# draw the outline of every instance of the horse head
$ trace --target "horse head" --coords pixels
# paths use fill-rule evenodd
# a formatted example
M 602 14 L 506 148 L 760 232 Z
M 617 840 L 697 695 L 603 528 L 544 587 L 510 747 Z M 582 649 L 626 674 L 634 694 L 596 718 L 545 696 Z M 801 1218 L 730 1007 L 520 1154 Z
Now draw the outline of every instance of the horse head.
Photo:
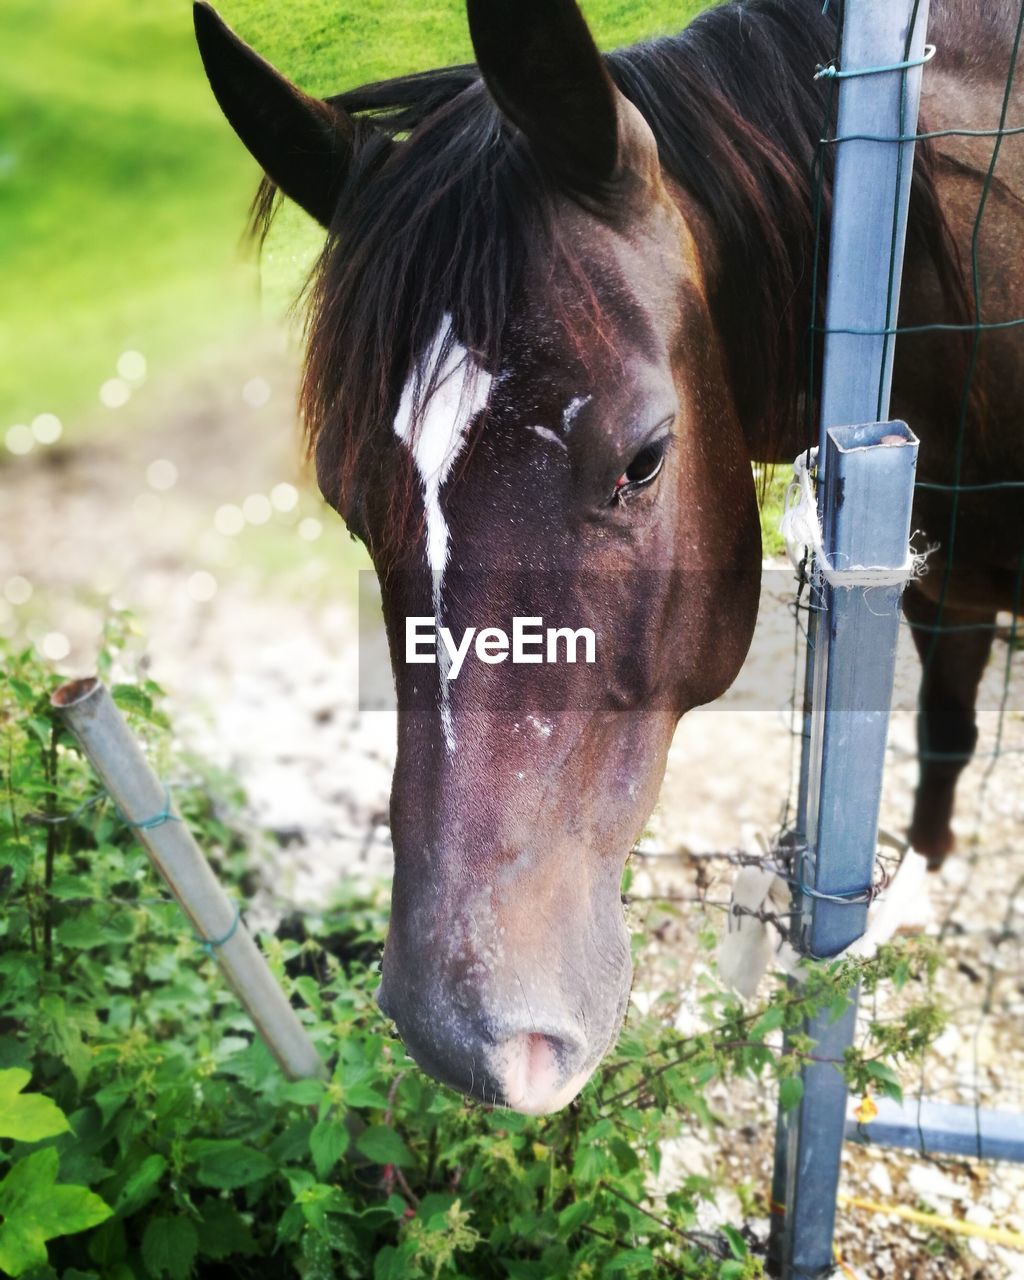
M 686 710 L 715 698 L 733 681 L 748 647 L 757 606 L 760 548 L 752 470 L 708 296 L 717 270 L 714 229 L 705 210 L 664 172 L 650 127 L 615 85 L 573 0 L 468 0 L 469 27 L 479 65 L 392 82 L 323 101 L 307 96 L 274 71 L 201 5 L 195 15 L 202 57 L 221 108 L 273 183 L 323 224 L 329 235 L 313 284 L 303 404 L 323 494 L 369 548 L 379 574 L 398 700 L 398 755 L 391 802 L 396 874 L 379 999 L 413 1055 L 435 1077 L 482 1100 L 540 1114 L 564 1106 L 584 1084 L 617 1035 L 629 995 L 632 963 L 619 892 L 622 868 L 654 805 L 676 721 Z M 594 637 L 593 661 L 514 662 L 500 635 L 520 617 Z M 408 661 L 409 618 L 430 618 L 454 637 L 496 627 L 458 666 L 442 646 L 434 663 Z

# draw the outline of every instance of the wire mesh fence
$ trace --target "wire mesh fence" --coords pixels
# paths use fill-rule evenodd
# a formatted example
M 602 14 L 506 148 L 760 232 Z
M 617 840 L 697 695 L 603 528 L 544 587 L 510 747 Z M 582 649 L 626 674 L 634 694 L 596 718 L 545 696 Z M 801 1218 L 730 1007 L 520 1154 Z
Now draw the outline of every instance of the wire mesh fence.
M 947 277 L 926 308 L 912 295 L 900 311 L 896 235 L 889 246 L 886 321 L 876 328 L 827 329 L 820 305 L 807 340 L 811 386 L 806 403 L 807 447 L 816 443 L 822 345 L 830 332 L 882 339 L 876 417 L 886 417 L 886 363 L 896 349 L 895 405 L 922 439 L 914 515 L 928 563 L 922 580 L 910 585 L 901 634 L 881 822 L 901 840 L 907 829 L 935 868 L 927 886 L 928 907 L 913 924 L 933 935 L 943 958 L 937 994 L 950 1023 L 902 1085 L 919 1118 L 933 1101 L 965 1109 L 974 1120 L 974 1156 L 982 1156 L 986 1111 L 1019 1116 L 1024 1095 L 1024 1052 L 1018 1031 L 1024 1006 L 1024 845 L 1021 841 L 1024 720 L 1015 695 L 1020 653 L 1019 620 L 1024 572 L 1024 452 L 1010 370 L 1021 367 L 1023 318 L 1013 313 L 1014 290 L 1004 282 L 1015 273 L 1019 238 L 1007 237 L 1008 209 L 1020 201 L 1014 143 L 1024 128 L 1015 118 L 1024 4 L 982 23 L 989 38 L 1002 37 L 1002 62 L 995 72 L 992 42 L 985 49 L 995 117 L 985 121 L 973 107 L 962 124 L 954 118 L 966 99 L 937 103 L 948 78 L 930 96 L 927 79 L 969 67 L 977 90 L 982 51 L 949 45 L 950 6 L 937 5 L 936 46 L 926 48 L 925 96 L 919 128 L 906 128 L 907 76 L 914 30 L 928 8 L 915 2 L 904 51 L 899 130 L 891 135 L 838 132 L 837 91 L 844 74 L 839 58 L 847 6 L 836 6 L 837 58 L 818 72 L 827 83 L 823 126 L 814 166 L 814 213 L 818 229 L 812 288 L 820 300 L 827 271 L 826 233 L 836 152 L 845 144 L 859 141 L 918 146 L 920 164 L 956 191 L 955 229 L 942 219 Z M 955 1205 L 948 1191 L 921 1174 L 894 1182 L 887 1168 L 871 1203 L 887 1200 L 892 1224 L 922 1218 L 911 1228 L 942 1274 L 1020 1274 L 1011 1253 L 1024 1247 L 1021 1233 L 992 1222 L 1011 1200 L 978 1196 Z M 655 882 L 662 872 L 677 888 L 676 898 L 718 916 L 737 863 L 777 864 L 783 835 L 798 823 L 801 746 L 804 742 L 803 655 L 810 615 L 822 604 L 804 566 L 790 607 L 795 620 L 790 702 L 789 792 L 768 854 L 679 850 L 676 860 L 650 856 Z M 939 397 L 927 406 L 927 421 L 914 421 L 914 396 L 904 393 L 914 363 L 930 360 Z M 860 1008 L 857 1038 L 899 1013 L 901 993 L 879 989 Z M 957 849 L 946 857 L 942 828 L 955 786 Z M 875 1275 L 879 1258 L 900 1260 L 876 1242 L 874 1257 L 854 1242 L 851 1253 Z M 791 912 L 767 912 L 783 936 L 793 925 Z M 841 1212 L 838 1236 L 845 1248 L 858 1239 Z M 963 1232 L 956 1250 L 935 1246 L 935 1231 L 957 1240 L 957 1222 Z M 922 1153 L 933 1138 L 919 1121 Z M 847 1205 L 868 1206 L 864 1188 Z M 911 247 L 921 196 L 911 211 Z M 946 1214 L 928 1216 L 928 1196 Z M 979 1189 L 986 1177 L 976 1169 L 970 1176 Z
M 973 688 L 951 690 L 958 703 L 918 716 L 918 742 L 914 745 L 905 717 L 896 719 L 890 741 L 890 792 L 905 800 L 915 755 L 923 769 L 972 763 L 957 793 L 959 850 L 931 886 L 937 939 L 946 956 L 953 1029 L 926 1058 L 915 1086 L 917 1094 L 981 1108 L 1021 1108 L 1021 1051 L 1015 1025 L 1022 1009 L 1021 900 L 1024 853 L 1020 840 L 1019 757 L 1024 748 L 1024 724 L 1013 699 L 1024 561 L 1021 513 L 1008 504 L 995 513 L 984 505 L 1023 489 L 1020 428 L 1005 401 L 1011 389 L 999 383 L 1000 354 L 985 347 L 986 335 L 997 334 L 1002 345 L 1014 341 L 1024 318 L 997 312 L 1008 293 L 992 286 L 1013 263 L 993 260 L 1003 247 L 984 232 L 994 201 L 1020 200 L 1009 185 L 1015 170 L 1006 144 L 1023 130 L 1012 117 L 1018 86 L 1024 7 L 1017 5 L 996 120 L 988 127 L 929 128 L 927 89 L 920 131 L 891 138 L 895 144 L 911 138 L 931 149 L 929 164 L 968 167 L 976 198 L 972 213 L 964 220 L 968 241 L 954 247 L 962 263 L 969 315 L 962 321 L 934 315 L 922 323 L 898 324 L 890 306 L 884 339 L 912 344 L 937 331 L 963 334 L 966 350 L 955 406 L 944 406 L 952 448 L 946 457 L 940 443 L 931 457 L 924 430 L 916 507 L 940 533 L 924 583 L 910 589 L 927 604 L 908 607 L 904 625 L 911 630 L 922 661 L 924 691 L 935 678 L 951 686 L 950 667 L 989 658 L 977 701 L 980 736 L 973 751 L 969 726 L 949 723 L 971 719 Z M 964 137 L 989 145 L 987 157 L 974 150 L 969 164 L 948 148 Z M 976 527 L 983 522 L 989 530 L 994 518 L 1001 535 L 978 555 Z M 826 131 L 819 149 L 821 174 L 826 152 L 852 139 Z M 968 52 L 939 46 L 935 68 L 965 58 Z M 987 572 L 999 582 L 965 589 L 965 575 L 984 579 Z M 1009 437 L 996 449 L 992 439 L 1001 432 Z M 899 664 L 913 679 L 916 663 Z M 896 701 L 906 705 L 906 679 Z M 1011 356 L 1019 365 L 1022 351 L 1018 342 Z M 878 1012 L 864 1009 L 863 1021 Z M 929 424 L 937 434 L 944 423 Z

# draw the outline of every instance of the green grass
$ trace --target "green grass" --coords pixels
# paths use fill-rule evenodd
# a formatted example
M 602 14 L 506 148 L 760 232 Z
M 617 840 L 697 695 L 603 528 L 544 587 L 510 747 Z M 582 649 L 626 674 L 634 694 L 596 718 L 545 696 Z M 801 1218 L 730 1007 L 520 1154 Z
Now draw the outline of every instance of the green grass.
M 770 469 L 762 500 L 759 505 L 759 511 L 762 535 L 762 553 L 765 558 L 787 554 L 785 544 L 779 530 L 779 523 L 783 513 L 786 493 L 792 478 L 791 470 L 788 466 L 782 465 Z
M 185 373 L 194 354 L 211 341 L 240 339 L 258 322 L 260 307 L 254 269 L 243 269 L 237 241 L 258 173 L 214 105 L 194 47 L 189 4 L 180 0 L 5 0 L 0 26 L 0 119 L 14 124 L 0 132 L 0 275 L 5 300 L 0 315 L 0 438 L 8 425 L 47 410 L 74 424 L 95 421 L 99 390 L 123 349 L 140 348 L 149 360 L 151 374 Z M 372 79 L 471 57 L 462 0 L 423 4 L 404 0 L 223 0 L 223 14 L 250 42 L 308 90 L 325 93 Z M 592 0 L 584 6 L 599 42 L 607 47 L 678 27 L 702 5 L 692 0 Z M 298 288 L 318 234 L 297 211 L 286 218 L 265 268 L 264 307 L 276 310 Z
M 222 333 L 226 323 L 252 309 L 236 276 L 235 249 L 252 168 L 226 133 L 207 94 L 189 36 L 186 5 L 149 0 L 122 6 L 106 0 L 8 0 L 3 18 L 5 55 L 0 88 L 0 115 L 17 120 L 0 183 L 0 264 L 6 300 L 0 325 L 0 427 L 47 409 L 66 417 L 97 404 L 98 385 L 113 375 L 117 356 L 127 347 L 141 348 L 155 370 Z

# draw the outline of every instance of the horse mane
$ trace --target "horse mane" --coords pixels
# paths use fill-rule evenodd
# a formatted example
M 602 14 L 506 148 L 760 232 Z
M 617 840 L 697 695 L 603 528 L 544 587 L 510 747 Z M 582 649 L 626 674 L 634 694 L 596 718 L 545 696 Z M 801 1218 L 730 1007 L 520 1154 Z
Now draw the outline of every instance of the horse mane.
M 587 274 L 572 245 L 560 243 L 552 213 L 554 182 L 534 161 L 520 134 L 502 118 L 472 64 L 372 83 L 332 98 L 357 121 L 354 151 L 335 218 L 308 287 L 308 341 L 300 406 L 322 487 L 357 532 L 365 532 L 360 506 L 376 478 L 394 495 L 402 488 L 394 475 L 378 477 L 380 424 L 391 422 L 406 376 L 450 312 L 453 330 L 486 368 L 499 367 L 505 328 L 531 254 L 561 253 L 581 280 Z M 655 134 L 664 170 L 702 206 L 718 240 L 719 273 L 709 303 L 722 340 L 740 418 L 756 455 L 771 460 L 811 408 L 806 393 L 818 357 L 807 339 L 822 311 L 834 147 L 817 148 L 833 125 L 835 81 L 814 80 L 814 69 L 838 53 L 837 25 L 816 0 L 742 0 L 703 12 L 685 31 L 606 54 L 607 67 L 618 88 L 640 110 Z M 935 193 L 929 149 L 918 146 L 911 235 L 922 236 L 949 292 L 958 297 L 955 256 Z M 253 205 L 253 228 L 262 239 L 274 213 L 274 189 L 266 179 Z M 817 261 L 818 297 L 811 296 Z

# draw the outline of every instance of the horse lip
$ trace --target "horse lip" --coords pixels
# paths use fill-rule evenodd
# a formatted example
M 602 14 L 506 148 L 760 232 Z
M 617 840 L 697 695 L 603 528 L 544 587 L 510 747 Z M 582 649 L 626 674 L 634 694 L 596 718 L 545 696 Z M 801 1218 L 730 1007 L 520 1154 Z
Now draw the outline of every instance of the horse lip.
M 393 1009 L 388 1000 L 385 983 L 382 979 L 375 992 L 375 1000 L 379 1008 L 386 1018 L 392 1021 L 396 1021 Z

